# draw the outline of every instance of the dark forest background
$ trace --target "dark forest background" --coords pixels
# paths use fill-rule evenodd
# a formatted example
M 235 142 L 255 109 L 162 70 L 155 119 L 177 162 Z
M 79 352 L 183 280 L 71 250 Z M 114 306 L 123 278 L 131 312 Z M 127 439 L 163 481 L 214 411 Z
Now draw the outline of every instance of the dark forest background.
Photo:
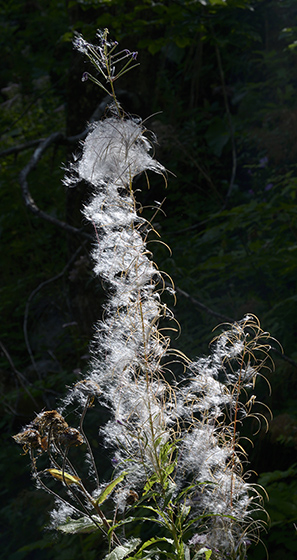
M 164 199 L 163 208 L 153 223 L 173 252 L 156 243 L 151 245 L 157 265 L 175 280 L 178 299 L 174 312 L 182 328 L 180 337 L 172 343 L 193 358 L 207 352 L 214 326 L 227 320 L 240 319 L 248 312 L 258 316 L 263 328 L 281 343 L 284 352 L 273 342 L 274 372 L 267 373 L 272 389 L 271 396 L 265 383 L 259 383 L 256 396 L 274 412 L 269 432 L 261 429 L 249 451 L 252 469 L 269 494 L 270 525 L 263 544 L 250 551 L 249 560 L 265 560 L 267 547 L 271 560 L 294 560 L 297 556 L 297 457 L 297 288 L 297 0 L 175 0 L 154 2 L 150 0 L 8 0 L 0 5 L 1 66 L 0 71 L 1 172 L 0 183 L 1 284 L 0 363 L 1 413 L 0 479 L 1 483 L 1 560 L 100 559 L 100 542 L 95 535 L 61 536 L 46 530 L 52 498 L 35 488 L 30 476 L 29 459 L 21 455 L 11 436 L 44 408 L 54 408 L 65 393 L 65 385 L 71 385 L 87 367 L 89 343 L 95 321 L 100 317 L 104 296 L 103 288 L 93 277 L 89 253 L 89 231 L 79 211 L 88 194 L 83 188 L 68 190 L 62 185 L 63 167 L 77 150 L 78 139 L 91 119 L 103 116 L 106 103 L 103 92 L 92 83 L 80 81 L 86 66 L 82 56 L 71 48 L 74 31 L 81 32 L 88 41 L 95 42 L 96 30 L 107 27 L 120 46 L 138 52 L 139 67 L 122 77 L 117 95 L 126 111 L 146 119 L 146 126 L 157 135 L 156 156 L 168 169 L 168 188 L 160 177 L 150 177 L 150 190 L 143 179 L 139 180 L 139 198 L 144 208 Z M 101 417 L 89 428 L 103 478 L 109 466 L 97 436 Z M 255 426 L 249 425 L 245 433 L 250 438 Z M 38 145 L 42 150 L 31 159 Z

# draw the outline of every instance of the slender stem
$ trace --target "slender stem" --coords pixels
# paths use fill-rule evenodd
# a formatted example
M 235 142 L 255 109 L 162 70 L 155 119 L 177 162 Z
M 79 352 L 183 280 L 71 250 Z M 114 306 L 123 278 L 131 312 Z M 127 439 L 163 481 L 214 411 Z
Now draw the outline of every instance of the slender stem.
M 240 370 L 238 380 L 236 385 L 237 393 L 236 397 L 234 414 L 233 427 L 232 447 L 233 449 L 232 453 L 231 474 L 231 478 L 230 501 L 230 505 L 232 509 L 233 503 L 234 479 L 234 472 L 236 452 L 236 430 L 238 414 L 239 407 L 240 387 L 242 375 L 242 371 L 244 364 L 244 360 L 245 352 L 243 354 L 240 366 Z
M 87 446 L 87 447 L 91 460 L 94 471 L 97 484 L 97 489 L 99 488 L 100 484 L 100 482 L 97 468 L 92 449 L 87 437 L 86 436 L 83 428 L 83 424 L 91 399 L 92 398 L 88 397 L 80 419 L 80 431 L 82 435 Z
M 51 489 L 47 487 L 43 481 L 42 480 L 38 471 L 37 470 L 36 465 L 36 461 L 34 456 L 32 450 L 30 450 L 30 455 L 32 466 L 33 473 L 36 478 L 43 489 L 47 492 L 53 495 L 55 498 L 69 506 L 75 511 L 81 515 L 82 515 L 82 511 L 80 510 L 75 506 L 71 504 Z
M 231 145 L 232 155 L 232 165 L 231 176 L 228 189 L 223 208 L 227 206 L 230 197 L 233 189 L 236 174 L 237 166 L 237 159 L 235 139 L 234 131 L 234 127 L 227 95 L 227 92 L 225 78 L 222 62 L 220 51 L 217 42 L 215 45 L 215 49 L 219 71 L 222 87 L 224 103 L 228 122 L 229 126 Z
M 107 48 L 107 47 L 104 48 L 105 62 L 107 71 L 108 79 L 110 85 L 111 91 L 111 96 L 112 96 L 118 112 L 120 118 L 121 117 L 122 117 L 120 106 L 117 100 L 113 82 L 113 78 L 111 74 L 111 63 L 108 55 Z

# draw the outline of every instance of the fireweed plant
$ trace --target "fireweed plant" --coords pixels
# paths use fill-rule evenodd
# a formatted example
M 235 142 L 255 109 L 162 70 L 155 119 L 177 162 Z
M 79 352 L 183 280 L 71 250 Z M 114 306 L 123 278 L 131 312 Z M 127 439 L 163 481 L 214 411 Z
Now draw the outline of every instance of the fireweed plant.
M 262 331 L 256 317 L 249 315 L 229 326 L 213 340 L 211 354 L 193 362 L 170 346 L 170 338 L 159 325 L 162 320 L 174 320 L 173 314 L 160 297 L 166 289 L 174 296 L 174 285 L 156 266 L 147 247 L 148 234 L 155 229 L 142 216 L 133 191 L 133 179 L 141 173 L 155 172 L 165 177 L 165 168 L 150 155 L 151 146 L 142 120 L 125 114 L 116 97 L 114 81 L 135 65 L 136 54 L 128 51 L 117 52 L 117 43 L 109 42 L 106 30 L 98 33 L 99 46 L 91 45 L 78 35 L 74 42 L 75 47 L 89 58 L 97 70 L 99 78 L 85 72 L 83 79 L 91 79 L 112 97 L 108 117 L 92 125 L 82 146 L 81 155 L 68 169 L 64 183 L 70 187 L 83 180 L 91 186 L 92 198 L 82 212 L 95 228 L 93 256 L 95 274 L 102 279 L 108 293 L 103 319 L 97 324 L 92 349 L 92 358 L 88 374 L 69 389 L 59 409 L 42 412 L 14 438 L 30 456 L 33 476 L 38 486 L 55 496 L 56 505 L 52 515 L 52 526 L 63 532 L 72 533 L 100 531 L 106 540 L 105 560 L 150 558 L 236 560 L 245 558 L 248 545 L 257 538 L 264 522 L 260 494 L 243 473 L 246 454 L 240 443 L 239 430 L 242 421 L 251 415 L 256 397 L 251 394 L 261 370 L 268 366 L 269 334 Z M 85 417 L 97 402 L 108 410 L 109 420 L 99 429 L 114 473 L 109 482 L 99 480 L 95 458 L 84 428 Z M 76 428 L 68 425 L 70 410 L 75 411 Z M 173 361 L 181 364 L 182 373 L 175 379 Z M 81 466 L 80 449 L 87 468 Z M 260 414 L 253 414 L 261 424 Z

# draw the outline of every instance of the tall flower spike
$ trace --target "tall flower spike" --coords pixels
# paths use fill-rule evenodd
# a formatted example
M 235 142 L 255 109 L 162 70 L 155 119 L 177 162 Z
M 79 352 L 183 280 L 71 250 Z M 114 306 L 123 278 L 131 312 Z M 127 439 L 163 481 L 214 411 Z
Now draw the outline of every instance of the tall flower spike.
M 96 229 L 96 241 L 93 253 L 95 273 L 108 283 L 110 294 L 105 309 L 104 320 L 98 324 L 93 347 L 93 360 L 89 379 L 99 385 L 102 392 L 99 398 L 112 412 L 113 417 L 102 430 L 107 444 L 115 448 L 115 459 L 119 469 L 127 470 L 126 461 L 130 460 L 126 481 L 132 487 L 146 481 L 146 476 L 156 468 L 156 449 L 155 442 L 159 437 L 159 445 L 169 437 L 166 431 L 166 417 L 163 401 L 167 386 L 162 380 L 160 363 L 167 350 L 168 342 L 157 329 L 161 317 L 171 315 L 166 306 L 160 302 L 160 296 L 156 288 L 161 276 L 151 259 L 145 240 L 146 233 L 151 226 L 137 215 L 132 183 L 134 178 L 141 173 L 151 171 L 165 175 L 165 168 L 150 155 L 151 145 L 145 134 L 145 129 L 140 120 L 117 115 L 108 118 L 92 126 L 83 146 L 80 160 L 72 166 L 74 181 L 83 180 L 92 185 L 93 198 L 85 207 L 83 213 Z M 76 384 L 73 394 L 69 394 L 68 399 L 78 395 L 80 387 Z M 142 465 L 145 458 L 145 471 Z M 117 500 L 121 500 L 119 491 Z
M 59 411 L 43 412 L 14 438 L 32 458 L 33 474 L 43 488 L 53 494 L 59 502 L 52 519 L 64 532 L 83 532 L 96 529 L 102 530 L 111 546 L 118 547 L 118 555 L 107 555 L 106 560 L 133 553 L 141 541 L 131 538 L 127 544 L 122 527 L 136 516 L 136 523 L 143 522 L 151 515 L 151 522 L 156 524 L 155 536 L 141 546 L 136 558 L 159 557 L 161 553 L 178 560 L 194 560 L 211 549 L 214 560 L 243 560 L 251 538 L 259 525 L 253 518 L 253 511 L 259 508 L 259 497 L 243 475 L 243 462 L 247 458 L 239 444 L 239 424 L 249 414 L 254 398 L 247 393 L 254 388 L 260 367 L 265 365 L 269 348 L 257 319 L 251 315 L 229 327 L 214 341 L 212 354 L 192 362 L 176 351 L 174 359 L 182 359 L 184 370 L 183 378 L 177 383 L 170 368 L 171 355 L 170 340 L 159 327 L 161 318 L 173 316 L 161 299 L 161 293 L 166 285 L 145 244 L 152 225 L 138 214 L 133 189 L 133 180 L 138 174 L 152 171 L 164 175 L 166 169 L 151 156 L 149 143 L 141 120 L 125 116 L 117 101 L 113 84 L 113 80 L 128 69 L 125 64 L 116 75 L 115 64 L 134 53 L 115 53 L 116 44 L 108 41 L 106 29 L 99 37 L 99 47 L 88 44 L 81 36 L 76 39 L 76 47 L 88 57 L 109 85 L 112 99 L 111 116 L 91 126 L 82 148 L 81 157 L 70 166 L 70 175 L 64 182 L 72 186 L 83 179 L 92 191 L 91 199 L 83 210 L 84 217 L 95 227 L 95 241 L 92 253 L 95 274 L 103 280 L 108 293 L 103 318 L 96 326 L 88 375 L 69 390 Z M 111 450 L 115 476 L 109 484 L 100 483 L 94 456 L 83 427 L 84 416 L 96 399 L 109 410 L 109 420 L 100 429 L 107 449 Z M 72 448 L 85 443 L 89 473 L 88 490 L 70 459 Z M 69 427 L 64 419 L 66 408 L 75 404 L 75 411 L 82 409 L 78 428 Z M 62 484 L 63 493 L 57 494 L 44 482 L 43 475 L 50 475 Z M 114 500 L 114 514 L 106 518 L 101 506 L 111 494 Z M 52 468 L 37 472 L 37 459 L 47 453 Z M 136 506 L 140 499 L 143 518 L 138 518 Z M 167 549 L 151 548 L 159 539 Z M 115 526 L 111 527 L 109 518 L 114 516 Z M 96 78 L 92 80 L 108 91 Z M 159 538 L 160 525 L 163 537 Z
M 85 82 L 88 78 L 113 97 L 119 111 L 119 106 L 116 99 L 113 83 L 125 73 L 138 65 L 138 63 L 131 66 L 131 63 L 135 61 L 137 57 L 138 52 L 131 52 L 126 49 L 123 51 L 115 52 L 118 45 L 117 41 L 112 42 L 108 41 L 108 29 L 104 29 L 103 33 L 100 29 L 97 33 L 97 37 L 99 41 L 99 45 L 93 45 L 89 43 L 78 33 L 73 42 L 75 48 L 87 56 L 100 75 L 98 80 L 91 74 L 84 72 L 81 80 Z M 109 84 L 110 90 L 101 82 L 103 77 L 104 83 Z M 120 63 L 120 69 L 116 68 Z

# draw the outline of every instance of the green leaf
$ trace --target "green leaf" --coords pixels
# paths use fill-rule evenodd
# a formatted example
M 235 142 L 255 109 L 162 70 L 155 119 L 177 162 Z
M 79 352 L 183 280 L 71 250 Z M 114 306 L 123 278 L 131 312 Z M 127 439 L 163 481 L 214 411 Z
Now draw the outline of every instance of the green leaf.
M 180 36 L 176 36 L 175 38 L 174 36 L 174 41 L 177 46 L 182 49 L 183 48 L 184 48 L 190 44 L 191 44 L 191 38 L 189 37 Z
M 150 558 L 153 554 L 155 558 L 157 556 L 156 555 L 162 551 L 154 546 L 153 545 L 160 542 L 167 542 L 171 547 L 174 543 L 173 539 L 171 539 L 164 537 L 152 537 L 152 538 L 145 542 L 133 557 L 130 557 L 126 559 L 129 560 L 135 560 L 139 559 Z M 147 549 L 152 546 L 154 547 L 149 550 L 147 550 Z
M 159 509 L 146 505 L 148 506 L 143 506 L 144 509 L 154 512 L 157 516 L 161 516 L 165 521 L 167 524 L 167 517 L 165 512 L 158 508 Z
M 172 499 L 174 495 L 176 488 L 176 484 L 172 481 L 169 478 L 166 485 L 166 490 L 164 504 L 164 508 L 166 508 L 169 503 Z
M 117 485 L 123 480 L 127 473 L 126 471 L 110 483 L 107 486 L 95 501 L 96 505 L 99 505 L 103 503 L 107 498 L 113 490 L 115 487 Z
M 166 39 L 162 37 L 163 38 L 156 39 L 152 42 L 149 43 L 148 47 L 148 51 L 153 55 L 160 51 L 166 44 Z
M 189 546 L 188 546 L 184 544 L 183 547 L 184 545 L 184 556 L 185 560 L 190 560 L 191 556 L 190 558 L 190 550 Z
M 221 156 L 223 148 L 227 143 L 230 138 L 230 131 L 226 125 L 223 119 L 216 117 L 212 119 L 211 123 L 206 132 L 205 135 L 206 140 L 209 146 L 212 150 L 215 155 L 219 157 Z
M 175 544 L 174 543 L 173 539 L 171 539 L 164 537 L 152 537 L 152 538 L 145 542 L 141 547 L 138 552 L 138 553 L 144 550 L 150 546 L 157 543 L 158 542 L 166 542 L 170 544 L 171 545 Z
M 73 32 L 68 31 L 70 32 L 65 32 L 62 36 L 60 40 L 64 42 L 72 42 L 73 40 Z
M 158 479 L 158 477 L 154 474 L 148 481 L 145 485 L 144 488 L 142 496 L 145 496 L 157 481 Z
M 182 504 L 181 509 L 180 518 L 182 523 L 183 523 L 189 514 L 191 509 L 191 506 L 187 506 L 184 504 Z
M 42 550 L 46 548 L 52 547 L 52 541 L 47 541 L 46 538 L 45 539 L 41 539 L 32 543 L 26 545 L 19 548 L 17 552 L 31 552 L 37 550 Z
M 141 539 L 136 538 L 132 538 L 132 539 L 123 545 L 118 546 L 110 553 L 106 556 L 105 555 L 104 560 L 120 560 L 124 558 L 130 553 L 134 551 L 139 545 L 141 543 Z
M 296 477 L 297 471 L 297 463 L 294 463 L 294 464 L 290 466 L 288 470 L 284 471 L 277 470 L 270 472 L 262 473 L 260 478 L 259 479 L 258 483 L 262 486 L 267 486 L 267 485 L 277 481 L 283 480 L 287 478 L 292 478 Z
M 193 559 L 193 560 L 197 560 L 203 555 L 205 555 L 205 560 L 209 560 L 211 558 L 212 552 L 210 549 L 203 547 L 196 553 Z
M 90 533 L 95 531 L 99 529 L 98 525 L 102 525 L 102 521 L 99 516 L 93 516 L 94 521 L 88 517 L 83 517 L 79 519 L 75 520 L 71 519 L 65 523 L 57 527 L 57 531 L 58 530 L 64 533 L 72 534 L 83 533 Z
M 209 4 L 213 6 L 214 5 L 218 5 L 225 6 L 227 5 L 226 0 L 209 0 Z

